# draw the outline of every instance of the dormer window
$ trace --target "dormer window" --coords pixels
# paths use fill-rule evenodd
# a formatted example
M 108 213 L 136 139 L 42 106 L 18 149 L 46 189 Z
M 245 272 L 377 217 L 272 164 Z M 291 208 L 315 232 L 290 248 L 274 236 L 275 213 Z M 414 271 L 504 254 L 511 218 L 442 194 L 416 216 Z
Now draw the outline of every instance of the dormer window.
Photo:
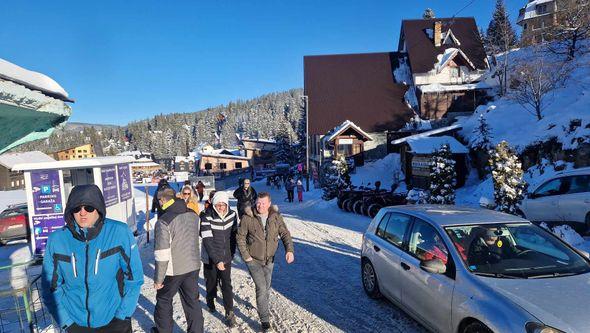
M 456 46 L 460 46 L 461 44 L 457 38 L 454 35 L 451 29 L 448 30 L 448 31 L 442 34 L 442 43 L 443 45 Z

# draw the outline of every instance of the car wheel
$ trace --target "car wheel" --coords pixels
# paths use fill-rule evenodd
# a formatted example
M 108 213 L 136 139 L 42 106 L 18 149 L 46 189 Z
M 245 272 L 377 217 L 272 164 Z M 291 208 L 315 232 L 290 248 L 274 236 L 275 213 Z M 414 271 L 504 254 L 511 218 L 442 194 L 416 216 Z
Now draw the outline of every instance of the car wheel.
M 480 322 L 476 321 L 469 324 L 464 328 L 463 333 L 493 333 L 493 331 L 487 327 L 487 326 Z
M 366 259 L 362 261 L 362 279 L 363 287 L 367 295 L 371 298 L 376 299 L 381 297 L 381 293 L 380 293 L 376 274 L 373 266 L 370 261 Z

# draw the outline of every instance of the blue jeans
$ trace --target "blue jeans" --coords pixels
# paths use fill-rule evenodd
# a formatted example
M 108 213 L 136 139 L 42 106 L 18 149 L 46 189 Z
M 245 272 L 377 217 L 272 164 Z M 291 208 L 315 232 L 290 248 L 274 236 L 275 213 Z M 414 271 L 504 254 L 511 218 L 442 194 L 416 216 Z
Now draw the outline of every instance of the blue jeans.
M 248 268 L 256 287 L 256 299 L 257 309 L 261 322 L 270 322 L 269 302 L 272 274 L 274 266 L 274 263 L 269 263 L 265 265 L 255 260 L 253 260 L 247 263 Z

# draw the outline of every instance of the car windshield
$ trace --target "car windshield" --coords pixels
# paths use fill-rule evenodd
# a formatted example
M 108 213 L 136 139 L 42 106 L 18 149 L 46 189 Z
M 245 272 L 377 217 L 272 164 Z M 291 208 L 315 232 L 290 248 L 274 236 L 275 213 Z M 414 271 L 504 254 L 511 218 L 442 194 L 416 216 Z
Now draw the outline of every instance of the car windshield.
M 511 223 L 513 224 L 476 225 L 449 227 L 445 228 L 455 247 L 470 271 L 475 274 L 500 278 L 543 278 L 582 274 L 590 271 L 590 264 L 580 255 L 568 247 L 555 237 L 539 227 L 529 223 Z

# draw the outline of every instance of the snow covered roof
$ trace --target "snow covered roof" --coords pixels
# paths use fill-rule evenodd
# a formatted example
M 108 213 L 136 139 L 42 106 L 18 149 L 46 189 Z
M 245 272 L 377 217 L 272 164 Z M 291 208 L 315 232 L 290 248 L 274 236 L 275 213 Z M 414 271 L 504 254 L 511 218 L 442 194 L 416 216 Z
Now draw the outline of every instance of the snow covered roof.
M 442 33 L 442 40 L 443 38 L 442 44 L 451 44 L 453 43 L 458 46 L 462 45 L 461 44 L 460 41 L 456 38 L 451 29 L 450 29 L 447 31 Z
M 40 91 L 47 95 L 64 101 L 73 102 L 69 97 L 68 93 L 55 81 L 49 77 L 43 74 L 25 69 L 9 62 L 3 59 L 0 59 L 0 78 L 20 84 L 30 89 Z
M 40 151 L 29 151 L 31 152 L 16 153 L 12 153 L 4 154 L 0 155 L 0 165 L 1 165 L 9 169 L 11 169 L 17 164 L 23 163 L 27 163 L 32 161 L 39 162 L 51 162 L 56 160 Z
M 350 120 L 346 120 L 340 125 L 336 127 L 326 134 L 326 135 L 322 140 L 326 141 L 327 142 L 333 141 L 338 136 L 348 129 L 352 128 L 359 133 L 365 137 L 368 141 L 372 141 L 373 139 L 371 136 L 364 131 L 358 126 Z
M 221 149 L 214 149 L 214 150 L 210 152 L 210 154 L 214 154 L 229 155 L 241 156 L 240 151 L 239 149 L 229 149 L 223 148 Z
M 518 25 L 519 24 L 524 20 L 530 19 L 536 17 L 552 14 L 552 12 L 548 11 L 542 14 L 537 14 L 536 7 L 543 4 L 553 3 L 556 1 L 554 0 L 533 0 L 526 4 L 521 10 L 521 12 L 517 20 Z
M 133 157 L 123 156 L 111 156 L 107 157 L 101 157 L 81 159 L 56 161 L 22 163 L 16 164 L 13 168 L 14 171 L 25 171 L 47 169 L 81 169 L 128 163 L 134 162 L 135 161 Z
M 213 153 L 202 153 L 201 156 L 209 157 L 224 158 L 237 159 L 246 160 L 250 160 L 250 158 L 244 156 L 240 156 L 231 154 Z
M 459 124 L 452 124 L 454 125 L 447 126 L 424 132 L 413 135 L 398 139 L 392 141 L 391 144 L 396 145 L 403 143 L 409 140 L 427 137 L 448 132 L 455 130 L 460 130 L 463 126 Z
M 416 154 L 430 154 L 441 147 L 444 143 L 445 144 L 449 145 L 451 152 L 457 154 L 465 154 L 469 152 L 467 148 L 453 137 L 447 136 L 442 136 L 438 137 L 424 137 L 407 140 L 407 142 L 410 147 L 412 152 Z
M 267 143 L 272 144 L 276 144 L 276 141 L 271 139 L 266 139 L 248 138 L 243 138 L 240 140 L 245 141 L 254 142 Z
M 461 56 L 466 63 L 472 68 L 470 69 L 475 69 L 476 67 L 462 50 L 455 48 L 449 48 L 444 51 L 444 53 L 437 56 L 437 62 L 434 67 L 439 74 L 450 62 L 452 60 L 458 56 Z
M 139 162 L 130 163 L 131 167 L 158 167 L 161 165 L 152 161 L 137 161 Z
M 424 93 L 440 92 L 457 91 L 469 91 L 479 89 L 493 89 L 490 85 L 484 82 L 477 82 L 479 83 L 463 84 L 445 85 L 437 83 L 417 86 L 419 90 Z
M 176 163 L 183 162 L 188 162 L 192 159 L 190 157 L 186 156 L 175 156 L 175 161 Z

